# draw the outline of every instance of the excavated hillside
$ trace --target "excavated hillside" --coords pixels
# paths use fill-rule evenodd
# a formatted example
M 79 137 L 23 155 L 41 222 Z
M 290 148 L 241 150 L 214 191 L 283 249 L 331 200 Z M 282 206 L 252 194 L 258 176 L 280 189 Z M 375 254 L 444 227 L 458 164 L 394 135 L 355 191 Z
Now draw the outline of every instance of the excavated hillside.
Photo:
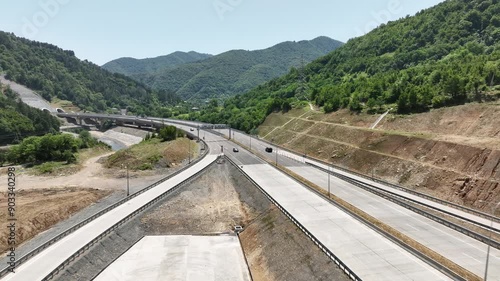
M 410 115 L 398 115 L 388 114 L 374 129 L 370 129 L 380 115 L 356 114 L 345 111 L 327 114 L 308 109 L 294 110 L 285 114 L 273 113 L 259 129 L 259 134 L 268 140 L 272 140 L 290 149 L 367 175 L 376 177 L 453 202 L 485 211 L 490 209 L 481 200 L 488 202 L 500 202 L 500 102 L 495 103 L 471 104 L 435 110 L 426 113 Z

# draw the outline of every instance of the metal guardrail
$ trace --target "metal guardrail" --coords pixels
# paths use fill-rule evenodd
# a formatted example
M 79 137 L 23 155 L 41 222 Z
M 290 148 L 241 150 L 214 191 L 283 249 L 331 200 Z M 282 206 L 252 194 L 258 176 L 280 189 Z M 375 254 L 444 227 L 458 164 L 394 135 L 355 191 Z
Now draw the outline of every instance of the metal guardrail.
M 127 197 L 100 211 L 86 219 L 78 223 L 54 237 L 31 251 L 21 257 L 17 260 L 15 264 L 16 268 L 28 260 L 53 244 L 65 237 L 97 218 L 130 200 L 151 189 L 166 181 L 171 178 L 176 176 L 200 161 L 208 154 L 209 150 L 210 149 L 205 149 L 203 154 L 198 158 L 190 163 L 192 164 L 185 167 L 171 174 L 147 187 L 134 193 Z M 9 273 L 9 267 L 0 270 L 0 279 Z M 205 148 L 209 148 L 208 147 L 205 142 L 202 142 Z
M 190 181 L 197 177 L 212 165 L 217 159 L 214 160 L 214 161 L 195 174 L 191 176 L 174 187 L 160 195 L 155 198 L 121 220 L 112 226 L 81 248 L 75 253 L 68 258 L 41 281 L 51 280 L 60 272 L 76 259 L 98 242 L 104 238 L 116 229 L 121 226 L 134 217 L 145 210 L 157 203 L 164 198 L 169 195 L 177 191 L 181 187 Z
M 357 281 L 363 280 L 358 276 L 346 265 L 332 252 L 324 245 L 312 234 L 296 219 L 273 198 L 257 183 L 250 177 L 233 161 L 228 157 L 225 158 L 233 165 L 250 181 L 280 210 L 286 216 L 310 239 L 332 260 L 338 265 L 340 269 L 344 271 L 352 280 Z
M 272 146 L 278 147 L 280 149 L 309 160 L 319 162 L 323 164 L 331 167 L 335 169 L 379 183 L 420 197 L 426 199 L 461 210 L 462 211 L 500 223 L 500 218 L 492 215 L 451 202 L 438 198 L 429 195 L 413 190 L 409 189 L 399 185 L 384 181 L 380 179 L 373 178 L 368 176 L 328 162 L 305 155 L 299 155 L 297 152 L 270 142 L 262 138 L 258 138 L 258 140 L 266 143 Z M 245 132 L 233 129 L 231 130 L 248 136 Z
M 490 238 L 470 230 L 425 211 L 404 202 L 394 197 L 401 197 L 405 200 L 427 207 L 433 208 L 434 207 L 422 203 L 416 200 L 404 197 L 398 194 L 379 188 L 375 186 L 349 177 L 323 168 L 307 162 L 305 163 L 316 168 L 328 173 L 328 172 L 334 176 L 357 186 L 374 194 L 399 205 L 414 212 L 448 227 L 454 230 L 462 233 L 468 236 L 500 250 L 500 243 Z M 453 214 L 440 210 L 441 211 L 448 214 L 453 215 Z M 496 230 L 486 226 L 491 230 Z M 466 220 L 468 219 L 464 218 L 462 219 Z

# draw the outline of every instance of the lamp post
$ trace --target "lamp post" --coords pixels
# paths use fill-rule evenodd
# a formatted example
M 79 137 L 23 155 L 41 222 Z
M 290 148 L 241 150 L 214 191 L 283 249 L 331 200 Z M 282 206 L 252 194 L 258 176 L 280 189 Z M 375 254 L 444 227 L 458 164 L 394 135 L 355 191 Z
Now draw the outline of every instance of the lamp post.
M 251 141 L 252 139 L 251 135 L 249 135 L 250 147 L 250 152 L 252 149 L 252 145 Z
M 328 197 L 330 200 L 330 165 L 328 165 Z
M 127 179 L 127 197 L 128 197 L 130 193 L 129 190 L 129 172 L 128 165 L 126 165 Z
M 274 144 L 274 138 L 272 138 L 271 142 L 272 140 L 272 142 L 275 146 L 275 150 L 276 150 L 275 152 L 276 156 L 275 165 L 278 166 L 278 148 L 277 144 Z
M 192 163 L 191 162 L 191 150 L 190 141 L 188 137 L 188 164 Z
M 488 271 L 489 260 L 490 248 L 490 244 L 488 244 L 487 251 L 485 267 L 484 280 L 485 281 L 487 281 Z M 499 206 L 500 206 L 500 202 L 496 203 L 497 204 L 488 203 L 482 200 L 480 200 L 480 202 L 485 203 L 489 205 L 492 205 L 491 209 L 492 213 L 492 216 L 495 216 L 496 211 Z M 493 217 L 491 220 L 490 228 L 494 227 L 493 226 Z M 491 235 L 492 237 L 491 230 L 490 229 L 489 236 L 489 240 L 491 240 Z
M 126 170 L 127 186 L 127 198 L 129 195 L 129 174 L 128 165 L 125 165 Z M 123 169 L 123 165 L 122 163 L 122 167 Z

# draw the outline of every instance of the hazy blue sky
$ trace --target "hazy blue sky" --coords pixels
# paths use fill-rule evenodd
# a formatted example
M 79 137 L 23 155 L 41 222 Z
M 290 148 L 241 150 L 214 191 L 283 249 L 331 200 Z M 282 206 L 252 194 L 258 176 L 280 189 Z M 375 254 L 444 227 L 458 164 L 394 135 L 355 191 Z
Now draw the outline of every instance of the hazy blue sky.
M 364 34 L 379 24 L 413 14 L 443 1 L 439 0 L 361 0 L 357 1 L 319 0 L 302 1 L 292 0 L 160 0 L 140 1 L 124 0 L 120 1 L 102 0 L 0 0 L 0 30 L 14 33 L 19 36 L 39 41 L 52 43 L 64 49 L 74 50 L 79 58 L 89 60 L 100 65 L 110 60 L 124 56 L 140 58 L 160 56 L 177 51 L 195 51 L 205 53 L 216 54 L 233 49 L 243 49 L 250 50 L 266 48 L 284 41 L 296 41 L 313 38 L 323 35 L 345 42 L 350 38 Z

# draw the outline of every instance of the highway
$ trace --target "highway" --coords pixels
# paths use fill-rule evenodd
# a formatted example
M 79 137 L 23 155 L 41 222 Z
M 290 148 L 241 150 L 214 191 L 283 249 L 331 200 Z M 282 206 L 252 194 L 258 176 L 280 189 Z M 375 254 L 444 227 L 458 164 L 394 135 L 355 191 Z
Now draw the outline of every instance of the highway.
M 205 137 L 213 149 L 223 147 L 225 155 L 229 157 L 241 167 L 243 171 L 268 193 L 291 214 L 315 237 L 351 269 L 363 280 L 452 280 L 440 272 L 365 225 L 328 202 L 243 148 L 229 141 L 211 141 L 213 136 L 208 132 L 204 132 Z M 189 126 L 178 126 L 185 130 L 189 130 Z M 239 152 L 233 152 L 234 147 L 238 148 Z
M 449 228 L 419 215 L 407 209 L 373 194 L 354 185 L 334 177 L 330 175 L 330 187 L 331 193 L 354 205 L 360 209 L 431 249 L 479 276 L 483 276 L 484 273 L 487 245 Z M 328 174 L 303 163 L 303 157 L 286 152 L 278 150 L 278 163 L 326 190 L 328 189 Z M 490 265 L 488 274 L 489 280 L 500 280 L 500 250 L 492 248 L 490 252 Z M 266 153 L 264 148 L 270 145 L 253 137 L 252 142 L 252 148 L 270 161 L 276 161 L 276 149 L 271 153 Z M 235 141 L 250 147 L 250 137 L 233 131 Z M 465 216 L 486 223 L 485 219 L 457 210 L 450 210 L 450 207 L 441 205 L 440 208 L 460 213 Z M 228 130 L 217 130 L 227 136 Z M 323 166 L 323 163 L 315 162 L 318 166 Z M 292 154 L 283 158 L 282 154 Z M 344 173 L 343 171 L 335 170 L 335 172 Z M 358 180 L 367 181 L 363 177 Z M 428 204 L 438 204 L 433 201 Z M 493 226 L 498 229 L 498 223 Z
M 195 174 L 214 161 L 222 145 L 227 156 L 243 167 L 243 171 L 314 236 L 320 243 L 324 245 L 363 280 L 450 280 L 450 278 L 387 239 L 377 232 L 352 217 L 282 173 L 256 156 L 240 147 L 240 152 L 231 152 L 236 145 L 208 132 L 203 132 L 210 149 L 210 155 L 184 172 L 121 206 L 81 228 L 28 261 L 19 267 L 16 274 L 9 274 L 4 280 L 40 280 L 79 249 L 108 228 L 165 191 L 172 188 L 185 179 Z M 370 193 L 365 193 L 353 186 L 332 177 L 333 192 L 349 201 L 360 200 L 355 205 L 374 216 L 379 216 L 384 222 L 392 224 L 399 221 L 403 225 L 400 231 L 405 231 L 418 239 L 428 239 L 433 247 L 437 244 L 445 243 L 443 255 L 451 259 L 455 254 L 463 264 L 472 268 L 473 272 L 481 276 L 481 272 L 475 268 L 485 257 L 485 245 L 481 243 L 479 245 L 458 233 L 449 232 L 440 225 L 435 225 L 423 218 L 416 219 L 416 215 L 398 206 L 390 206 L 388 202 Z M 311 173 L 303 175 L 320 186 L 325 186 L 326 174 L 303 163 L 279 156 L 280 164 L 299 173 Z M 498 250 L 492 249 L 490 260 L 490 280 L 499 280 L 498 269 Z M 189 131 L 189 126 L 197 126 L 198 124 L 174 121 L 175 125 Z M 251 147 L 263 152 L 266 145 L 253 139 Z M 138 120 L 134 117 L 117 116 L 125 121 Z M 436 237 L 447 237 L 450 241 L 432 240 Z M 472 254 L 467 259 L 460 253 L 464 250 L 466 255 Z M 416 227 L 418 221 L 424 222 L 423 226 Z M 263 154 L 274 159 L 275 154 Z M 242 142 L 249 137 L 240 135 Z M 111 118 L 106 115 L 99 115 L 103 118 Z M 348 199 L 353 193 L 357 196 Z M 153 120 L 143 122 L 161 122 Z M 461 242 L 466 246 L 462 248 Z

